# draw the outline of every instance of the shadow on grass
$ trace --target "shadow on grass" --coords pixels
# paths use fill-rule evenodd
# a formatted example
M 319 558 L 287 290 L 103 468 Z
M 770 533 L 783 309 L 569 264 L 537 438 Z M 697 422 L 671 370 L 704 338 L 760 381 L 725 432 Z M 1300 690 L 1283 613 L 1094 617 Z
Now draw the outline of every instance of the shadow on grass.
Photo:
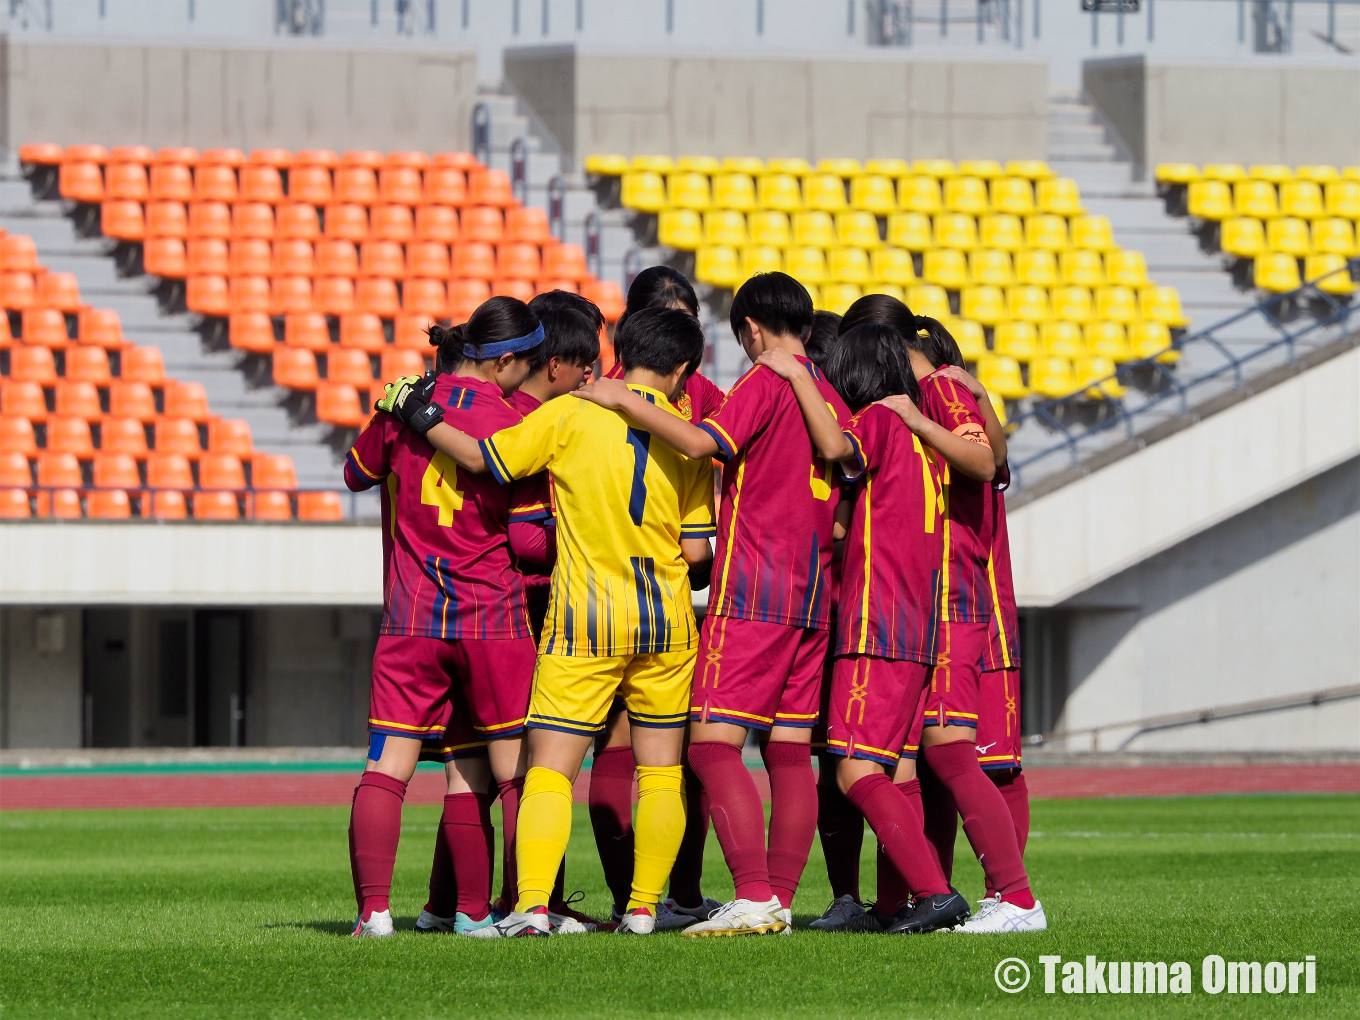
M 264 925 L 264 929 L 307 929 L 328 935 L 348 937 L 352 935 L 354 928 L 354 922 L 346 921 L 314 921 L 294 921 L 273 923 Z M 413 932 L 416 919 L 414 916 L 398 916 L 393 918 L 395 933 Z

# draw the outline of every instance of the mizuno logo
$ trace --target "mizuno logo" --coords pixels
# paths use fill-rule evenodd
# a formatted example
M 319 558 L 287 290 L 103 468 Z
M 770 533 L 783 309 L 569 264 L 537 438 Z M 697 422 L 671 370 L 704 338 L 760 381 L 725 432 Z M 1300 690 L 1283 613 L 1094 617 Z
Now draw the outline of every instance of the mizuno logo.
M 975 745 L 977 753 L 981 754 L 985 754 L 989 751 L 991 747 L 995 746 L 996 741 L 995 741 L 986 745 Z

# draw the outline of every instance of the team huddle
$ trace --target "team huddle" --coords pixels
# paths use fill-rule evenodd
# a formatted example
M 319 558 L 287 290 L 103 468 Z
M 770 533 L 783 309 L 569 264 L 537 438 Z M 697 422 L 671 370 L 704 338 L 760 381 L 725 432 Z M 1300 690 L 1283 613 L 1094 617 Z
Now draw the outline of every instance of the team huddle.
M 487 300 L 462 326 L 430 328 L 436 371 L 392 383 L 345 462 L 350 489 L 382 486 L 385 608 L 373 665 L 368 764 L 355 793 L 349 837 L 360 937 L 391 935 L 390 889 L 406 788 L 422 755 L 444 760 L 448 785 L 431 868 L 430 895 L 415 928 L 484 938 L 672 930 L 696 936 L 790 932 L 794 897 L 814 838 L 820 835 L 834 900 L 812 929 L 896 933 L 1037 931 L 1047 926 L 1022 862 L 1030 811 L 1020 760 L 1017 622 L 1002 494 L 1007 480 L 1005 432 L 945 327 L 884 294 L 860 298 L 842 317 L 815 311 L 806 289 L 782 272 L 755 275 L 732 297 L 731 327 L 754 366 L 725 393 L 697 372 L 705 345 L 693 287 L 676 271 L 657 266 L 637 276 L 614 334 L 616 365 L 593 379 L 603 318 L 592 303 L 567 292 Z M 573 783 L 590 753 L 589 817 L 614 907 L 609 921 L 584 916 L 565 894 L 564 858 L 571 830 Z M 950 883 L 958 817 L 987 880 L 978 911 Z M 711 819 L 736 889 L 723 905 L 702 894 L 702 857 Z M 877 896 L 870 906 L 859 896 L 859 869 L 865 820 L 878 839 Z M 742 750 L 754 734 L 770 783 L 770 821 Z M 490 806 L 502 799 L 502 888 L 493 899 L 495 835 Z M 708 588 L 708 608 L 697 625 L 692 593 Z M 715 513 L 714 461 L 723 468 Z

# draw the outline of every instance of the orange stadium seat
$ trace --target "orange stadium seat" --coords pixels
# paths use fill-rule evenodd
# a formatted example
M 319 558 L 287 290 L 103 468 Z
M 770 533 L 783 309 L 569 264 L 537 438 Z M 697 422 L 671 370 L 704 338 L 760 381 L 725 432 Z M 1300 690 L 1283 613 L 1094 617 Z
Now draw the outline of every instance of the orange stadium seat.
M 367 387 L 373 380 L 369 356 L 361 350 L 344 348 L 331 351 L 327 357 L 327 382 Z
M 539 250 L 536 245 L 527 243 L 502 243 L 497 250 L 497 274 L 499 278 L 531 280 L 537 279 L 543 274 L 539 256 Z
M 290 520 L 292 516 L 291 503 L 288 494 L 283 492 L 254 491 L 247 494 L 246 498 L 247 516 L 255 520 L 264 521 L 277 521 Z
M 98 391 L 93 383 L 82 381 L 74 381 L 63 379 L 56 384 L 54 410 L 56 415 L 65 418 L 79 418 L 87 420 L 98 420 L 102 413 Z
M 418 208 L 415 213 L 415 235 L 417 239 L 450 244 L 456 242 L 462 237 L 457 212 L 451 207 L 439 205 L 430 205 Z
M 106 387 L 112 380 L 107 349 L 96 346 L 71 347 L 65 354 L 65 376 L 68 381 L 83 381 Z
M 359 275 L 359 262 L 358 251 L 353 241 L 344 240 L 323 240 L 315 244 L 316 271 L 319 276 L 353 277 Z
M 370 167 L 364 166 L 342 165 L 333 173 L 333 184 L 335 201 L 366 206 L 376 204 L 379 196 L 374 171 Z
M 228 332 L 230 346 L 236 349 L 252 353 L 272 353 L 275 346 L 275 336 L 270 316 L 263 312 L 237 312 L 229 316 Z
M 454 245 L 451 250 L 451 277 L 457 279 L 468 279 L 489 281 L 495 278 L 495 255 L 493 247 L 485 242 L 465 242 Z
M 124 200 L 106 201 L 101 204 L 101 232 L 106 236 L 116 240 L 139 241 L 145 237 L 145 225 L 142 205 L 139 201 Z
M 28 457 L 18 451 L 0 451 L 0 487 L 11 488 L 28 488 L 32 483 L 30 464 Z
M 39 492 L 35 500 L 38 516 L 60 519 L 77 519 L 83 516 L 79 492 L 74 488 L 62 488 L 49 493 Z
M 24 235 L 8 235 L 0 239 L 0 269 L 4 272 L 34 273 L 40 269 L 36 246 L 31 237 Z
M 155 157 L 154 152 L 150 147 L 139 145 L 125 145 L 115 147 L 109 150 L 106 159 L 107 164 L 132 163 L 145 165 L 151 163 Z
M 231 213 L 229 205 L 221 202 L 194 202 L 188 208 L 188 229 L 190 237 L 212 237 L 227 239 L 232 236 Z
M 65 312 L 78 312 L 81 307 L 78 280 L 72 272 L 47 272 L 38 277 L 36 298 L 40 304 Z
M 406 274 L 413 277 L 425 277 L 433 279 L 445 279 L 449 276 L 450 266 L 448 246 L 436 242 L 423 241 L 410 243 L 406 249 Z
M 382 205 L 373 208 L 370 220 L 370 236 L 377 239 L 404 243 L 413 239 L 415 235 L 411 210 L 407 205 Z
M 66 147 L 63 156 L 64 160 L 68 161 L 91 162 L 97 164 L 104 164 L 108 158 L 108 151 L 104 146 L 97 144 L 74 144 Z
M 65 347 L 69 342 L 65 317 L 62 312 L 54 308 L 28 308 L 21 313 L 21 324 L 23 343 L 58 348 Z
M 461 215 L 461 228 L 462 236 L 465 240 L 496 244 L 504 238 L 504 220 L 500 209 L 484 206 L 464 208 Z
M 285 169 L 292 165 L 293 155 L 289 150 L 278 148 L 264 148 L 252 150 L 249 154 L 247 162 L 252 165 L 260 165 L 272 167 L 278 169 Z
M 239 189 L 241 200 L 247 202 L 261 202 L 273 205 L 282 202 L 284 198 L 281 175 L 278 168 L 272 165 L 247 165 L 240 170 Z
M 288 275 L 275 277 L 272 284 L 271 301 L 271 312 L 275 315 L 287 315 L 292 313 L 309 312 L 313 307 L 313 286 L 311 278 L 307 276 Z
M 615 322 L 623 313 L 625 306 L 625 299 L 619 284 L 614 281 L 589 280 L 582 284 L 582 295 L 596 304 L 608 322 Z
M 316 278 L 313 294 L 313 305 L 315 309 L 326 314 L 341 315 L 353 311 L 355 307 L 355 293 L 354 280 L 349 276 L 326 276 Z
M 158 163 L 150 167 L 149 180 L 149 199 L 156 201 L 171 201 L 179 203 L 187 203 L 193 200 L 194 187 L 192 174 L 188 166 L 177 163 Z
M 215 164 L 238 168 L 244 164 L 246 160 L 244 152 L 235 148 L 211 148 L 202 150 L 200 158 L 201 164 Z
M 381 352 L 386 346 L 382 323 L 379 317 L 370 313 L 350 312 L 339 317 L 339 343 L 341 347 L 361 350 L 371 354 Z
M 187 242 L 187 273 L 192 276 L 212 275 L 217 276 L 227 276 L 232 270 L 232 249 L 226 241 L 218 238 L 198 238 Z
M 579 293 L 580 288 L 578 281 L 569 279 L 558 279 L 547 278 L 537 281 L 537 292 L 542 293 L 557 290 L 572 293 Z
M 343 153 L 340 158 L 340 166 L 351 166 L 366 167 L 375 170 L 384 164 L 384 154 L 375 150 L 351 150 Z
M 552 236 L 546 212 L 540 208 L 527 206 L 507 209 L 505 215 L 505 241 L 530 243 L 538 245 L 547 245 L 556 243 L 556 239 Z
M 389 152 L 384 156 L 383 167 L 407 167 L 419 170 L 424 168 L 430 164 L 430 157 L 423 151 L 407 150 Z
M 102 452 L 93 459 L 93 483 L 96 488 L 107 489 L 137 489 L 142 486 L 136 459 L 132 455 L 122 452 Z
M 276 213 L 275 234 L 280 238 L 314 241 L 322 236 L 319 217 L 315 206 L 301 202 L 278 206 Z
M 284 275 L 292 275 L 309 276 L 314 275 L 315 269 L 314 247 L 310 241 L 296 239 L 282 239 L 274 241 L 272 252 L 275 272 Z
M 0 276 L 0 307 L 15 310 L 33 306 L 36 301 L 36 286 L 33 274 L 27 273 L 6 273 Z
M 358 279 L 355 289 L 355 306 L 356 310 L 373 312 L 384 318 L 394 318 L 401 310 L 401 303 L 395 279 L 383 277 L 367 277 Z
M 238 238 L 229 243 L 229 274 L 234 275 L 250 275 L 267 276 L 274 272 L 272 248 L 268 240 Z
M 109 387 L 109 411 L 112 416 L 129 417 L 145 423 L 153 422 L 158 415 L 152 390 L 150 386 L 144 383 L 132 383 L 119 380 L 111 383 Z
M 288 188 L 288 197 L 292 202 L 324 206 L 333 201 L 334 192 L 331 173 L 329 169 L 319 166 L 296 166 L 289 171 Z
M 362 404 L 357 390 L 353 386 L 340 384 L 324 383 L 317 386 L 315 411 L 318 421 L 344 428 L 357 428 L 364 424 L 368 416 Z M 257 478 L 254 485 L 260 485 Z
M 88 516 L 92 519 L 126 519 L 131 517 L 131 501 L 127 492 L 121 488 L 90 492 L 87 497 Z
M 48 449 L 37 456 L 37 485 L 44 488 L 79 487 L 84 484 L 81 468 L 77 456 L 70 451 L 56 451 Z
M 191 276 L 186 281 L 186 306 L 188 311 L 210 316 L 226 316 L 232 311 L 228 283 L 224 276 L 214 275 Z
M 388 165 L 379 170 L 378 179 L 378 192 L 380 200 L 385 203 L 413 206 L 421 203 L 423 199 L 422 179 L 419 170 L 407 165 Z
M 468 202 L 473 205 L 492 206 L 503 208 L 517 205 L 508 175 L 505 171 L 487 168 L 479 168 L 468 173 Z
M 101 437 L 100 448 L 101 454 L 118 453 L 144 458 L 148 452 L 144 424 L 133 418 L 107 417 L 101 423 L 100 429 Z
M 21 453 L 29 457 L 37 456 L 38 450 L 33 424 L 28 418 L 6 415 L 0 417 L 0 449 Z
M 409 314 L 421 314 L 442 319 L 447 313 L 448 307 L 445 285 L 442 280 L 413 278 L 406 281 L 402 287 L 402 312 Z
M 70 453 L 83 458 L 87 458 L 93 455 L 94 447 L 89 421 L 84 417 L 53 417 L 48 420 L 46 427 L 46 450 Z M 96 397 L 95 414 L 98 415 L 98 406 Z
M 322 352 L 329 350 L 331 346 L 329 329 L 325 316 L 318 312 L 302 311 L 284 315 L 284 343 L 288 346 Z
M 108 164 L 104 172 L 104 200 L 124 199 L 136 201 L 145 201 L 149 196 L 146 168 L 142 163 L 121 162 Z
M 321 491 L 317 492 L 302 492 L 298 494 L 298 520 L 317 522 L 332 522 L 344 520 L 344 512 L 339 493 L 331 491 Z
M 167 520 L 184 520 L 187 516 L 187 504 L 183 491 L 159 491 L 151 494 L 150 510 L 143 509 L 143 516 Z
M 275 228 L 273 207 L 265 203 L 257 202 L 240 202 L 232 208 L 232 236 L 236 238 L 254 238 L 273 239 Z
M 64 154 L 62 146 L 51 143 L 32 143 L 21 145 L 19 155 L 21 164 L 52 166 L 61 164 Z
M 390 241 L 380 241 L 370 240 L 363 243 L 359 250 L 359 275 L 398 278 L 405 275 L 406 269 L 403 250 L 400 244 Z
M 86 161 L 73 161 L 68 159 L 62 163 L 58 171 L 59 193 L 63 198 L 74 201 L 88 203 L 100 203 L 104 198 L 103 175 L 98 164 Z
M 200 458 L 198 484 L 200 489 L 241 491 L 247 488 L 243 466 L 240 458 L 230 453 L 207 453 Z
M 405 314 L 395 317 L 393 328 L 393 344 L 390 348 L 386 345 L 376 351 L 369 353 L 382 353 L 393 348 L 414 349 L 432 355 L 433 349 L 429 344 L 428 330 L 434 321 L 430 315 Z M 485 283 L 480 280 L 472 283 L 485 287 Z
M 0 519 L 23 519 L 31 516 L 31 509 L 28 494 L 21 489 L 0 489 Z
M 185 204 L 175 201 L 152 201 L 145 206 L 145 235 L 149 238 L 172 238 L 185 239 L 191 236 L 190 219 Z M 206 236 L 225 236 L 223 235 L 207 234 Z
M 52 349 L 41 347 L 15 347 L 10 354 L 10 377 L 17 381 L 29 381 L 46 386 L 54 385 L 57 380 L 56 364 Z
M 209 202 L 228 203 L 236 201 L 238 194 L 236 171 L 231 167 L 224 165 L 200 164 L 194 172 L 194 202 Z
M 339 157 L 334 151 L 322 149 L 298 150 L 294 155 L 293 162 L 294 167 L 313 166 L 333 168 L 339 164 Z
M 209 421 L 210 415 L 205 387 L 201 383 L 177 381 L 171 381 L 164 386 L 164 414 L 169 417 L 183 417 L 202 423 Z
M 452 167 L 467 171 L 475 169 L 480 165 L 472 154 L 467 152 L 443 152 L 432 155 L 431 165 L 435 167 Z
M 543 253 L 542 268 L 543 277 L 576 281 L 588 279 L 590 275 L 587 268 L 584 250 L 577 244 L 560 244 L 547 247 Z
M 291 490 L 297 488 L 296 474 L 292 458 L 286 455 L 274 455 L 263 453 L 255 453 L 251 458 L 251 487 L 269 490 Z
M 209 421 L 207 427 L 208 449 L 213 452 L 231 454 L 240 458 L 247 458 L 253 455 L 254 449 L 249 423 L 243 419 L 218 418 Z
M 238 501 L 233 492 L 219 491 L 199 491 L 192 495 L 193 516 L 195 520 L 237 520 L 240 515 Z
M 537 289 L 533 281 L 526 279 L 501 278 L 493 281 L 491 287 L 492 296 L 508 296 L 527 302 L 537 293 Z
M 248 311 L 261 311 L 270 312 L 272 308 L 271 284 L 268 276 L 234 276 L 229 279 L 229 300 L 231 312 Z
M 320 381 L 314 354 L 307 350 L 280 348 L 274 352 L 272 371 L 274 384 L 290 388 L 304 390 L 314 390 Z
M 361 241 L 367 238 L 369 229 L 367 212 L 363 205 L 336 203 L 326 206 L 324 230 L 326 238 L 355 241 Z
M 162 238 L 146 239 L 143 244 L 143 268 L 148 274 L 167 278 L 182 279 L 188 275 L 188 264 L 185 242 L 178 238 Z
M 419 376 L 425 373 L 425 359 L 418 349 L 392 347 L 382 352 L 380 371 L 381 380 L 391 380 L 399 377 L 412 375 Z M 433 352 L 427 343 L 425 350 Z
M 125 345 L 117 310 L 84 308 L 78 313 L 78 335 L 83 345 L 101 347 L 107 349 L 117 349 Z
M 455 207 L 464 206 L 467 201 L 466 175 L 458 168 L 437 166 L 426 169 L 423 176 L 424 202 L 428 204 Z
M 48 414 L 43 388 L 38 382 L 9 379 L 0 379 L 0 415 L 21 417 L 36 421 L 43 421 Z M 1 447 L 4 439 L 0 439 Z

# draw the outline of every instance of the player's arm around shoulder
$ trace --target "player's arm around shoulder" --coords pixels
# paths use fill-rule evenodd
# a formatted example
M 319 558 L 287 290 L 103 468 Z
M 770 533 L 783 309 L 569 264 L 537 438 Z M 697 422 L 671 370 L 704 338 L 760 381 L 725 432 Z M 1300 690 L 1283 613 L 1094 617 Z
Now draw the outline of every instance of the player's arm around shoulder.
M 844 461 L 854 457 L 854 450 L 837 417 L 837 410 L 827 401 L 813 377 L 802 363 L 789 352 L 782 349 L 772 349 L 762 353 L 757 360 L 757 366 L 769 369 L 790 385 L 801 410 L 811 440 L 819 456 L 830 461 Z
M 713 436 L 700 426 L 692 425 L 681 416 L 642 397 L 621 380 L 605 378 L 589 382 L 569 395 L 612 409 L 621 411 L 639 427 L 659 438 L 674 449 L 688 457 L 697 459 L 712 456 L 719 452 L 719 447 Z
M 390 472 L 392 442 L 400 431 L 401 423 L 392 415 L 379 410 L 365 427 L 346 456 L 344 467 L 344 480 L 350 490 L 356 492 L 364 491 L 380 483 Z

